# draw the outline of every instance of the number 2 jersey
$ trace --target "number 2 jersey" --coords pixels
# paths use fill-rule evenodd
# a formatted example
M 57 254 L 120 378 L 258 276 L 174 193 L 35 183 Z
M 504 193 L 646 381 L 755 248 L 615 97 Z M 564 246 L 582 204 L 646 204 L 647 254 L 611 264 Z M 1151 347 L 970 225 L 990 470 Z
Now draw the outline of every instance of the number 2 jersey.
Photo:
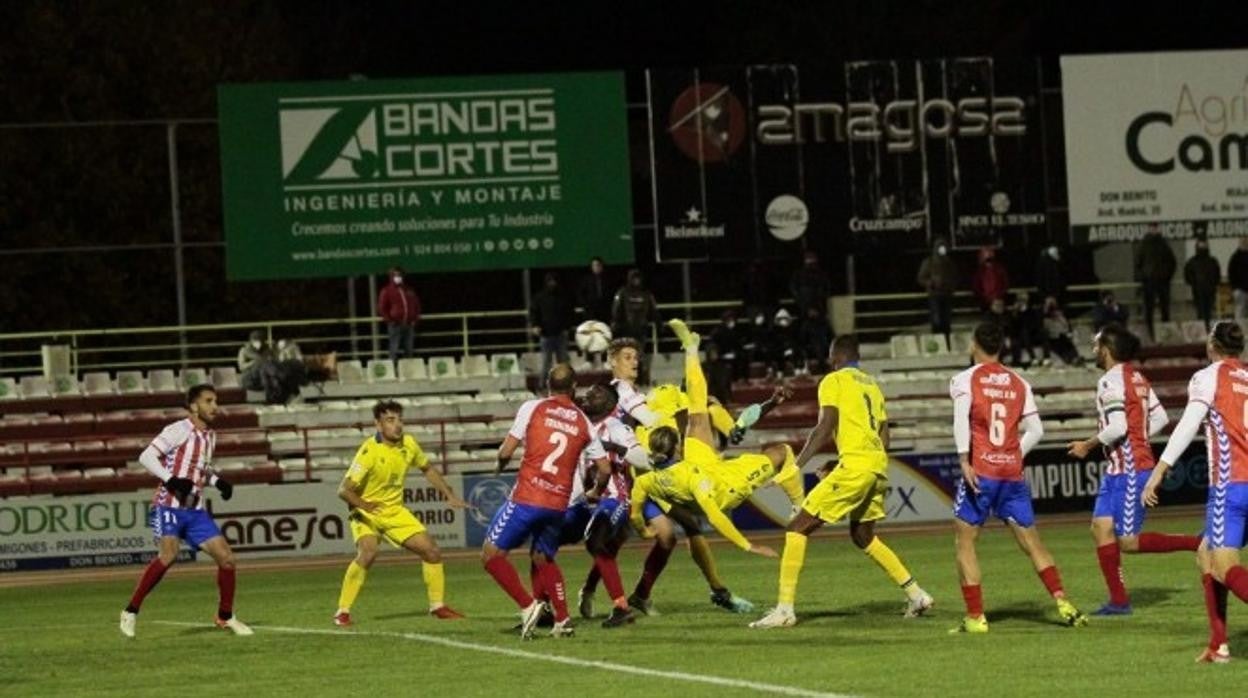
M 556 395 L 549 397 L 530 400 L 523 403 L 508 434 L 526 445 L 511 501 L 549 509 L 565 510 L 569 502 L 582 453 L 591 460 L 605 458 L 606 454 L 590 421 L 568 395 Z
M 1104 448 L 1108 462 L 1106 474 L 1114 475 L 1152 469 L 1156 463 L 1148 437 L 1166 423 L 1165 410 L 1147 379 L 1130 364 L 1120 363 L 1109 369 L 1098 382 L 1097 393 L 1098 428 L 1104 430 L 1108 427 L 1114 414 L 1121 411 L 1125 419 L 1126 433 L 1114 443 L 1108 444 Z
M 1019 423 L 1028 417 L 1038 413 L 1031 387 L 1025 380 L 1001 364 L 995 362 L 976 365 L 954 376 L 950 384 L 950 394 L 955 403 L 955 423 L 958 419 L 956 406 L 959 401 L 969 400 L 970 463 L 976 474 L 990 479 L 1016 481 L 1023 480 L 1023 452 L 1020 436 Z M 969 425 L 954 423 L 955 436 Z

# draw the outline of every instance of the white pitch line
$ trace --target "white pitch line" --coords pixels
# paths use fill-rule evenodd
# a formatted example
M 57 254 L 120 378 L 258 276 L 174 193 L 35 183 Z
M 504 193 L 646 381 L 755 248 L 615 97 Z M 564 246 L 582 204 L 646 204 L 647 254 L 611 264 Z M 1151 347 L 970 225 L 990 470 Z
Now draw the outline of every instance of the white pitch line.
M 279 633 L 347 637 L 360 636 L 396 638 L 453 648 L 494 654 L 523 659 L 556 663 L 656 678 L 661 678 L 757 691 L 775 694 L 811 698 L 858 698 L 850 694 L 829 693 L 789 686 L 715 676 L 645 668 L 611 662 L 537 653 L 523 650 L 456 640 L 426 634 L 377 631 L 353 631 L 275 626 L 252 626 L 255 630 Z M 155 624 L 184 627 L 205 627 L 203 623 L 164 621 L 151 621 Z

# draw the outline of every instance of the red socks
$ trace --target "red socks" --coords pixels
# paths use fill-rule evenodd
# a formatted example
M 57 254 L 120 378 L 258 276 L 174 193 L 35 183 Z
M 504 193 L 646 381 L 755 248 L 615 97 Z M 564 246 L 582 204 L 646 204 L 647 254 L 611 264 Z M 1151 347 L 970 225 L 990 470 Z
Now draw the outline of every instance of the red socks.
M 1248 603 L 1248 570 L 1241 565 L 1236 565 L 1227 571 L 1225 575 L 1223 584 L 1242 601 Z
M 1038 572 L 1040 578 L 1051 596 L 1056 598 L 1064 595 L 1063 588 L 1059 572 L 1054 564 Z
M 614 602 L 624 598 L 625 594 L 617 563 L 614 558 L 603 555 L 597 555 L 594 559 L 595 563 L 594 567 L 599 573 L 610 598 Z
M 635 593 L 639 598 L 648 599 L 654 584 L 666 565 L 671 554 L 671 549 L 666 549 L 656 543 L 651 548 L 644 562 L 643 572 L 636 586 Z
M 553 608 L 556 622 L 561 622 L 569 617 L 566 598 L 565 583 L 561 570 L 555 562 L 550 561 L 538 567 L 538 573 L 547 596 Z
M 537 600 L 548 601 L 549 597 L 543 583 L 538 567 L 535 562 L 530 561 L 530 575 L 531 587 L 533 591 L 533 597 Z
M 1111 605 L 1127 606 L 1130 602 L 1122 577 L 1121 562 L 1121 552 L 1116 542 L 1097 547 L 1096 552 L 1101 570 L 1109 591 Z
M 533 603 L 533 599 L 524 588 L 514 567 L 503 556 L 496 556 L 490 558 L 484 565 L 486 571 L 493 577 L 496 582 L 513 600 L 522 609 L 526 608 Z
M 1179 551 L 1197 551 L 1201 540 L 1199 536 L 1153 533 L 1141 533 L 1138 537 L 1138 550 L 1142 553 L 1163 553 Z
M 961 588 L 965 603 L 968 617 L 979 617 L 983 615 L 982 587 L 978 584 L 973 585 L 963 585 Z
M 219 590 L 219 606 L 218 617 L 223 620 L 229 620 L 232 616 L 233 604 L 236 582 L 236 569 L 232 567 L 219 567 L 217 574 L 217 583 Z
M 1210 636 L 1209 647 L 1215 650 L 1221 645 L 1227 642 L 1226 614 L 1227 610 L 1227 588 L 1220 583 L 1210 574 L 1204 574 L 1201 579 L 1204 587 L 1206 608 L 1210 626 Z
M 134 591 L 127 609 L 134 613 L 138 612 L 145 597 L 154 588 L 169 568 L 157 557 L 151 560 L 145 569 Z

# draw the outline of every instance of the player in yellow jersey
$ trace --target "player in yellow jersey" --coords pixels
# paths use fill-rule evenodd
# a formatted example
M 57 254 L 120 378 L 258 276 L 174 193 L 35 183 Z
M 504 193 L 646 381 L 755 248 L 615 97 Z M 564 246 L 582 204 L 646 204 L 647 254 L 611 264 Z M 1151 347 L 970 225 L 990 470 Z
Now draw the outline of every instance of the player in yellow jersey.
M 444 603 L 445 577 L 439 548 L 413 513 L 403 506 L 404 481 L 409 468 L 414 465 L 422 470 L 429 481 L 446 499 L 449 507 L 467 508 L 467 503 L 455 494 L 438 471 L 430 468 L 428 459 L 414 437 L 403 432 L 402 407 L 395 401 L 380 401 L 373 408 L 377 432 L 360 446 L 338 490 L 338 494 L 350 507 L 350 525 L 357 552 L 345 574 L 334 623 L 340 626 L 351 626 L 350 610 L 378 553 L 379 539 L 383 538 L 392 545 L 414 552 L 422 559 L 422 571 L 432 615 L 440 619 L 456 619 L 464 617 Z
M 795 624 L 794 604 L 798 578 L 803 564 L 808 536 L 824 524 L 849 518 L 851 538 L 908 595 L 905 617 L 918 617 L 932 607 L 932 597 L 921 589 L 894 552 L 875 535 L 874 522 L 885 517 L 884 501 L 887 487 L 888 443 L 888 424 L 883 395 L 874 378 L 860 369 L 858 342 L 853 335 L 842 335 L 833 342 L 829 354 L 832 371 L 823 378 L 818 388 L 819 416 L 797 460 L 798 468 L 803 466 L 817 453 L 834 440 L 840 463 L 825 465 L 821 470 L 822 480 L 808 495 L 787 530 L 780 571 L 779 596 L 777 606 L 749 627 L 760 628 L 788 627 Z

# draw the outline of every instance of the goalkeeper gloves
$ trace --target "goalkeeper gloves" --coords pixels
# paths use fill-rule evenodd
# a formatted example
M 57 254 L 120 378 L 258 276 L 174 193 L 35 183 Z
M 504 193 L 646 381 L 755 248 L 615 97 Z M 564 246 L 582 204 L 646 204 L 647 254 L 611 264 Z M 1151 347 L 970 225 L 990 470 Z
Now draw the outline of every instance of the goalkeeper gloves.
M 233 485 L 229 482 L 223 479 L 218 476 L 216 480 L 215 486 L 221 494 L 222 499 L 227 501 L 231 499 L 233 491 Z
M 192 480 L 186 478 L 176 477 L 170 477 L 164 484 L 165 489 L 173 494 L 179 503 L 184 503 L 193 490 L 194 484 Z

